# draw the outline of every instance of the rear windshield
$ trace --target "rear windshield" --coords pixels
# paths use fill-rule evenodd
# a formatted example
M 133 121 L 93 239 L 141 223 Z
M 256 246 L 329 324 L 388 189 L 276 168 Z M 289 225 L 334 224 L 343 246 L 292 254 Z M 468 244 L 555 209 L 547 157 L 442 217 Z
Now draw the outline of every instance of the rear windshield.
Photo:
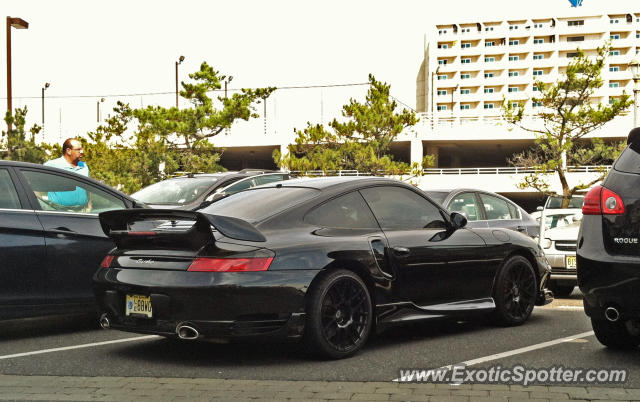
M 448 192 L 430 191 L 426 191 L 425 193 L 434 201 L 440 204 L 443 204 L 443 202 L 449 193 Z
M 186 204 L 195 200 L 203 194 L 209 191 L 219 179 L 208 176 L 207 178 L 195 178 L 171 179 L 162 181 L 149 186 L 131 195 L 135 199 L 150 204 Z
M 226 216 L 238 218 L 250 222 L 257 222 L 276 214 L 310 199 L 319 194 L 319 190 L 309 188 L 291 187 L 269 187 L 265 188 L 256 188 L 240 192 L 215 202 L 199 211 L 210 214 Z
M 614 165 L 614 169 L 622 172 L 640 174 L 640 141 L 635 141 L 626 148 L 621 154 L 616 161 Z

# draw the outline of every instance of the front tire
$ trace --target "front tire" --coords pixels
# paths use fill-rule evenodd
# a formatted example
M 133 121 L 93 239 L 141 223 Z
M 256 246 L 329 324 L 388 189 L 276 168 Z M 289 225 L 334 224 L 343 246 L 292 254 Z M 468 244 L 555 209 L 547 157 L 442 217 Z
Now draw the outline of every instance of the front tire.
M 591 318 L 591 322 L 596 337 L 601 344 L 613 349 L 628 349 L 636 347 L 640 344 L 640 336 L 635 336 L 630 334 L 623 322 L 612 322 L 605 320 L 599 320 Z
M 337 359 L 353 355 L 364 345 L 370 334 L 373 321 L 373 309 L 370 295 L 367 287 L 359 276 L 350 271 L 341 269 L 330 272 L 322 277 L 313 285 L 308 297 L 305 336 L 308 347 L 326 357 Z
M 521 256 L 513 256 L 508 259 L 501 268 L 497 276 L 493 293 L 496 308 L 491 317 L 496 324 L 504 326 L 514 326 L 522 324 L 528 319 L 532 312 L 535 304 L 538 286 L 536 276 L 530 262 L 525 258 Z

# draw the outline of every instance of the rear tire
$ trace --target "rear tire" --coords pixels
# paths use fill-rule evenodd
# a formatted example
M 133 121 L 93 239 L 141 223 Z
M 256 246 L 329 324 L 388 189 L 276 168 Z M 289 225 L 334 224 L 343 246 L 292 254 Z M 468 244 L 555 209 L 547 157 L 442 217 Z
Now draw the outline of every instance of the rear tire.
M 371 332 L 373 320 L 373 309 L 370 295 L 367 287 L 360 277 L 351 271 L 340 269 L 328 273 L 322 277 L 314 284 L 309 292 L 306 311 L 306 319 L 305 340 L 310 350 L 323 356 L 335 359 L 344 358 L 355 354 L 366 342 Z
M 630 334 L 623 322 L 612 322 L 605 320 L 599 320 L 591 318 L 591 322 L 596 337 L 601 344 L 613 349 L 628 349 L 637 347 L 640 343 L 640 336 L 635 336 Z
M 528 319 L 532 312 L 535 304 L 538 286 L 538 282 L 530 262 L 522 256 L 516 255 L 505 261 L 497 276 L 493 292 L 493 296 L 496 306 L 496 310 L 492 313 L 491 318 L 494 323 L 503 326 L 514 326 L 522 324 Z

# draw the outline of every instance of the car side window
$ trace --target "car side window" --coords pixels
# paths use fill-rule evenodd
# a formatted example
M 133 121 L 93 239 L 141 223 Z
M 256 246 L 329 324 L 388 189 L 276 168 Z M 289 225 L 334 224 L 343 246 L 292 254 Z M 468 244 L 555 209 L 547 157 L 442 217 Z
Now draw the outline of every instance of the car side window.
M 484 206 L 486 214 L 488 220 L 505 220 L 512 219 L 511 212 L 509 206 L 507 202 L 499 198 L 485 194 L 480 193 L 480 197 Z
M 30 170 L 21 170 L 26 179 L 42 210 L 53 211 L 76 212 L 95 214 L 110 210 L 127 208 L 123 200 L 104 191 L 94 186 L 66 176 Z
M 454 196 L 449 204 L 449 211 L 454 212 L 462 213 L 466 216 L 468 221 L 474 221 L 482 219 L 480 211 L 481 211 L 480 207 L 476 198 L 475 193 L 468 193 L 462 193 Z
M 256 176 L 254 179 L 256 183 L 256 185 L 259 185 L 266 184 L 284 180 L 284 175 L 278 174 L 274 174 L 272 175 Z
M 520 219 L 520 215 L 517 206 L 511 203 L 507 203 L 510 213 L 512 219 Z
M 445 223 L 440 213 L 440 209 L 423 197 L 408 189 L 395 186 L 381 186 L 360 190 L 369 206 L 370 206 L 382 229 L 396 229 L 445 228 Z
M 360 194 L 356 191 L 340 196 L 322 204 L 312 210 L 305 216 L 304 221 L 310 224 L 330 228 L 357 229 L 380 229 L 373 215 Z
M 234 194 L 240 191 L 245 190 L 249 188 L 254 187 L 253 181 L 253 177 L 248 179 L 239 181 L 239 182 L 233 184 L 226 189 L 224 191 L 225 194 L 229 195 Z
M 9 173 L 6 169 L 0 169 L 0 208 L 7 209 L 21 209 L 21 204 L 15 187 Z

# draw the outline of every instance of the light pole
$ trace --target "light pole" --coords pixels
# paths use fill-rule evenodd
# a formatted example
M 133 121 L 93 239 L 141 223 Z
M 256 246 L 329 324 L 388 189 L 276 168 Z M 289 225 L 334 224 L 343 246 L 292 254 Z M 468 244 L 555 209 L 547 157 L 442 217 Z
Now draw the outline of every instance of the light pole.
M 634 82 L 634 90 L 633 88 L 634 96 L 634 128 L 640 126 L 639 119 L 639 114 L 638 110 L 639 106 L 640 80 L 640 62 L 637 58 L 633 58 L 630 62 L 628 66 L 631 71 Z
M 178 99 L 178 90 L 179 92 L 178 83 L 178 66 L 184 61 L 185 57 L 181 55 L 178 60 L 178 61 L 175 62 L 175 88 L 176 104 L 176 108 L 179 108 Z
M 230 76 L 227 78 L 225 78 L 224 82 L 225 100 L 227 99 L 227 87 L 228 83 L 232 81 L 233 77 L 234 76 Z M 225 130 L 225 135 L 229 135 L 229 129 L 228 126 Z
M 97 122 L 99 123 L 101 119 L 100 110 L 100 104 L 106 100 L 103 98 L 102 98 L 98 101 L 97 102 Z
M 18 29 L 28 29 L 28 22 L 27 22 L 20 18 L 14 18 L 7 16 L 6 19 L 6 29 L 7 51 L 7 109 L 12 116 L 12 93 L 11 78 L 12 80 L 11 71 L 11 27 Z M 10 123 L 8 123 L 8 134 L 12 128 Z
M 45 115 L 44 95 L 46 88 L 47 90 L 50 86 L 50 83 L 48 81 L 42 88 L 41 96 L 42 108 L 42 125 L 44 129 Z

